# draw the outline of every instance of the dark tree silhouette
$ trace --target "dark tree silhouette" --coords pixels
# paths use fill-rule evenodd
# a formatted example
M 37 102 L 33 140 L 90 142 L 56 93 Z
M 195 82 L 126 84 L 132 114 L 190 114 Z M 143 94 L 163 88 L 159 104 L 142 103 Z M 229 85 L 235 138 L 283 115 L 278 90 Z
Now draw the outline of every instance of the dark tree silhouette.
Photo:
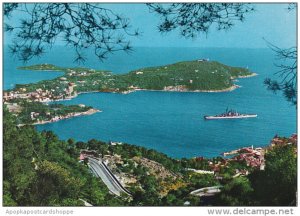
M 287 11 L 291 11 L 296 9 L 297 5 L 296 3 L 289 3 L 289 5 L 287 9 L 289 10 Z
M 267 41 L 266 41 L 268 45 L 275 53 L 277 57 L 280 64 L 274 64 L 280 69 L 274 74 L 278 76 L 278 80 L 267 78 L 265 79 L 264 83 L 267 87 L 267 88 L 275 93 L 279 91 L 283 92 L 283 94 L 287 100 L 293 104 L 293 105 L 297 105 L 297 48 L 296 46 L 285 49 L 280 48 Z M 294 3 L 290 3 L 287 9 L 290 12 L 296 9 L 297 5 Z
M 101 60 L 105 59 L 108 54 L 117 51 L 128 51 L 133 50 L 127 37 L 137 36 L 141 33 L 138 30 L 132 31 L 128 19 L 122 17 L 111 10 L 101 7 L 100 4 L 88 3 L 31 3 L 33 4 L 4 3 L 3 8 L 4 16 L 7 18 L 4 29 L 8 32 L 12 32 L 14 37 L 13 43 L 10 47 L 11 52 L 19 59 L 26 62 L 32 58 L 40 56 L 55 43 L 58 39 L 63 40 L 66 45 L 74 48 L 76 55 L 75 61 L 80 62 L 85 61 L 84 50 L 91 47 L 95 55 Z M 12 16 L 14 11 L 22 12 L 24 15 L 17 27 L 8 23 Z
M 280 64 L 274 64 L 280 69 L 274 74 L 278 76 L 279 80 L 273 80 L 269 78 L 265 79 L 264 83 L 267 87 L 268 90 L 271 90 L 276 93 L 278 91 L 282 91 L 286 99 L 294 105 L 298 104 L 297 103 L 297 49 L 296 47 L 292 47 L 287 49 L 282 49 L 272 44 L 268 43 L 270 48 L 275 52 L 277 57 Z
M 3 3 L 3 10 L 4 14 L 7 19 L 4 28 L 6 32 L 11 32 L 14 36 L 13 44 L 10 47 L 11 51 L 17 58 L 26 62 L 32 58 L 40 56 L 55 43 L 57 39 L 62 38 L 66 45 L 74 48 L 76 55 L 76 61 L 81 62 L 85 61 L 84 50 L 88 48 L 93 48 L 94 54 L 101 60 L 105 59 L 109 53 L 122 50 L 127 51 L 132 50 L 128 37 L 141 35 L 138 30 L 132 31 L 130 27 L 128 19 L 122 17 L 111 10 L 100 6 L 100 4 L 84 3 L 33 3 L 29 4 L 23 3 Z M 248 4 L 232 3 L 196 3 L 188 4 L 179 3 L 175 4 L 147 4 L 151 12 L 155 12 L 162 17 L 163 21 L 159 26 L 159 32 L 167 32 L 179 27 L 182 35 L 186 37 L 193 37 L 202 32 L 208 33 L 209 27 L 213 24 L 217 24 L 217 28 L 226 30 L 231 28 L 235 22 L 244 20 L 244 14 L 251 12 L 255 9 Z M 19 11 L 24 14 L 23 18 L 17 26 L 9 24 L 9 19 L 12 18 L 13 11 Z
M 245 14 L 254 11 L 254 7 L 249 4 L 235 3 L 177 3 L 169 4 L 149 3 L 148 6 L 151 12 L 158 14 L 161 18 L 161 22 L 158 26 L 159 31 L 163 33 L 169 32 L 176 29 L 179 29 L 181 35 L 187 38 L 191 38 L 195 37 L 200 33 L 207 34 L 211 26 L 215 24 L 218 30 L 227 30 L 231 28 L 234 24 L 234 23 L 239 21 L 243 22 L 245 19 Z

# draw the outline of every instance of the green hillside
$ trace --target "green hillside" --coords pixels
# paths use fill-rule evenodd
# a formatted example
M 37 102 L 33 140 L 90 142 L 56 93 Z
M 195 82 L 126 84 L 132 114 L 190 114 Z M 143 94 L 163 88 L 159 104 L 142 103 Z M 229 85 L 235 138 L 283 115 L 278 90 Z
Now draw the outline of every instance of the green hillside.
M 144 68 L 122 74 L 113 74 L 109 72 L 83 68 L 63 68 L 56 66 L 43 64 L 19 68 L 25 70 L 60 70 L 66 73 L 62 76 L 52 80 L 47 80 L 32 84 L 18 85 L 15 88 L 26 88 L 28 92 L 39 88 L 56 89 L 57 87 L 64 89 L 69 81 L 76 84 L 75 90 L 78 92 L 97 91 L 122 92 L 135 89 L 154 90 L 181 91 L 219 91 L 226 90 L 234 85 L 233 79 L 242 76 L 248 76 L 254 74 L 247 69 L 238 67 L 232 67 L 213 61 L 212 62 L 195 60 L 193 61 L 180 62 L 173 64 L 156 67 L 152 67 Z
M 222 90 L 233 86 L 232 79 L 242 76 L 252 75 L 252 73 L 247 69 L 236 67 L 232 67 L 213 61 L 214 62 L 202 61 L 189 61 L 185 62 L 179 62 L 174 64 L 157 67 L 144 68 L 122 75 L 117 76 L 117 86 L 124 87 L 132 85 L 143 89 L 162 90 L 167 86 L 183 86 L 184 90 L 191 90 L 189 91 L 199 90 L 203 91 L 208 90 Z

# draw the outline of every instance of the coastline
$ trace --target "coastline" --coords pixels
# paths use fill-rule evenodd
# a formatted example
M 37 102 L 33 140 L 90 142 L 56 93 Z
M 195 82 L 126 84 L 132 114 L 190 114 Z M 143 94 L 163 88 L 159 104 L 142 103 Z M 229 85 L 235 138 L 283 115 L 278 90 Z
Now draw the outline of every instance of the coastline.
M 129 94 L 138 91 L 142 91 L 171 92 L 175 92 L 198 93 L 211 93 L 230 92 L 236 89 L 242 87 L 234 83 L 240 78 L 246 78 L 251 77 L 259 75 L 255 73 L 250 73 L 252 74 L 242 76 L 230 77 L 237 80 L 233 80 L 232 85 L 226 88 L 214 90 L 191 90 L 185 85 L 179 85 L 173 84 L 175 85 L 165 86 L 161 90 L 150 89 L 146 89 L 130 86 L 125 87 L 128 90 L 121 91 L 117 88 L 111 88 L 107 90 L 105 89 L 77 92 L 72 89 L 73 94 L 67 96 L 67 94 L 55 99 L 54 98 L 50 99 L 50 97 L 45 98 L 38 100 L 40 102 L 48 104 L 48 103 L 69 100 L 71 100 L 81 94 L 96 93 L 110 93 Z M 83 115 L 90 115 L 100 111 L 101 110 L 91 109 L 85 112 L 70 113 L 65 116 L 56 116 L 50 120 L 37 122 L 36 122 L 31 125 L 45 124 L 55 122 L 61 120 Z M 49 69 L 35 70 L 38 71 L 60 71 L 66 73 L 66 70 L 60 70 L 53 68 L 55 69 Z M 27 69 L 22 69 L 25 70 Z
M 71 113 L 65 116 L 60 116 L 57 118 L 53 118 L 50 120 L 46 121 L 42 121 L 31 124 L 33 125 L 38 125 L 50 123 L 56 122 L 60 120 L 67 119 L 80 116 L 87 115 L 91 115 L 98 112 L 102 112 L 102 111 L 97 109 L 91 108 L 93 109 L 90 109 L 84 112 L 79 112 Z
M 61 72 L 65 74 L 66 73 L 63 69 L 59 70 L 61 69 L 34 69 L 20 68 L 20 67 L 16 69 L 25 71 L 38 72 Z
M 119 93 L 125 94 L 129 94 L 138 91 L 146 91 L 163 92 L 180 92 L 197 93 L 211 93 L 226 92 L 230 92 L 236 89 L 241 87 L 241 86 L 234 84 L 234 85 L 224 89 L 216 90 L 189 90 L 185 89 L 181 90 L 176 89 L 172 90 L 173 89 L 165 90 L 156 90 L 142 89 L 138 89 L 132 90 L 121 92 Z M 99 92 L 101 92 L 100 90 Z
M 174 89 L 153 90 L 151 89 L 134 89 L 121 92 L 110 92 L 113 93 L 129 94 L 138 91 L 148 91 L 167 92 L 177 92 L 202 93 L 211 93 L 226 92 L 230 92 L 238 88 L 241 88 L 242 86 L 234 84 L 235 85 L 230 86 L 230 87 L 218 90 L 192 90 L 184 89 L 180 90 L 176 89 L 176 86 L 174 86 Z M 248 75 L 233 77 L 230 78 L 232 79 L 236 79 L 242 78 L 240 79 L 253 77 L 259 75 L 257 73 L 253 73 L 249 75 Z M 100 91 L 90 91 L 93 92 L 102 92 Z M 89 92 L 82 92 L 85 93 L 91 93 Z M 77 93 L 80 94 L 82 93 Z M 237 81 L 239 80 L 235 80 Z
M 28 125 L 39 125 L 51 123 L 59 121 L 65 119 L 67 119 L 80 116 L 87 115 L 91 115 L 98 112 L 102 112 L 103 111 L 96 109 L 92 108 L 84 112 L 80 112 L 70 113 L 68 115 L 64 116 L 59 116 L 51 119 L 51 120 L 34 122 L 34 123 Z M 17 126 L 23 126 L 27 124 L 25 124 L 20 124 Z
M 108 93 L 112 93 L 129 94 L 138 91 L 144 91 L 163 92 L 178 92 L 197 93 L 212 93 L 225 92 L 229 92 L 241 87 L 241 86 L 234 84 L 234 85 L 225 89 L 217 90 L 197 90 L 191 91 L 186 89 L 184 90 L 156 90 L 142 89 L 138 89 L 130 90 L 122 92 L 110 92 Z M 61 116 L 53 118 L 50 120 L 44 121 L 40 121 L 30 124 L 31 125 L 39 125 L 57 122 L 61 120 L 86 115 L 90 115 L 94 114 L 98 112 L 103 112 L 100 110 L 92 108 L 84 112 L 69 113 L 69 114 L 65 116 Z M 62 99 L 54 100 L 48 100 L 42 103 L 46 103 L 58 101 L 71 100 L 81 94 L 96 93 L 100 93 L 103 91 L 89 91 L 87 92 L 78 92 L 76 95 Z M 25 124 L 20 124 L 17 126 L 23 126 L 27 124 Z
M 113 93 L 128 94 L 133 93 L 139 91 L 144 91 L 163 92 L 179 92 L 198 93 L 213 93 L 226 92 L 230 92 L 238 88 L 241 88 L 241 86 L 235 84 L 227 88 L 218 90 L 190 90 L 186 89 L 180 90 L 174 88 L 173 90 L 171 89 L 167 90 L 163 89 L 162 90 L 144 89 L 136 89 L 119 92 L 119 91 L 104 92 L 99 90 L 100 91 L 90 91 L 78 92 L 76 95 L 64 98 L 65 99 L 49 100 L 43 102 L 45 103 L 59 101 L 71 100 L 81 94 L 98 93 Z
M 133 93 L 137 91 L 143 91 L 164 92 L 176 92 L 197 93 L 212 93 L 229 92 L 233 91 L 236 89 L 241 87 L 241 86 L 234 84 L 233 85 L 227 88 L 218 90 L 189 90 L 185 88 L 179 89 L 175 86 L 172 88 L 160 90 L 142 89 L 133 89 L 121 92 L 115 91 L 107 92 L 109 93 L 113 93 L 128 94 Z M 75 113 L 69 113 L 69 114 L 65 116 L 61 116 L 50 119 L 52 120 L 42 121 L 37 122 L 30 124 L 33 125 L 38 125 L 51 123 L 56 122 L 61 120 L 75 117 L 85 115 L 91 115 L 97 112 L 103 112 L 100 110 L 92 108 L 87 111 L 83 112 Z M 71 100 L 81 94 L 96 93 L 100 93 L 104 91 L 85 91 L 83 92 L 77 92 L 75 95 L 64 98 L 53 100 L 42 101 L 42 103 L 47 103 L 51 102 L 60 101 Z M 244 76 L 239 76 L 236 78 L 246 78 L 256 76 L 259 74 L 253 73 L 253 74 Z M 26 124 L 20 124 L 17 126 L 22 126 Z
M 212 93 L 225 92 L 229 92 L 241 87 L 241 86 L 235 84 L 236 81 L 237 83 L 239 78 L 246 78 L 256 76 L 259 74 L 255 73 L 251 73 L 247 75 L 245 75 L 231 76 L 230 79 L 233 80 L 232 86 L 223 89 L 193 90 L 188 89 L 186 85 L 177 85 L 175 82 L 172 86 L 172 84 L 169 86 L 164 86 L 159 90 L 151 89 L 147 89 L 136 87 L 130 88 L 133 86 L 128 86 L 124 88 L 127 90 L 120 91 L 119 88 L 115 87 L 116 88 L 110 88 L 109 91 L 108 91 L 104 89 L 94 90 L 88 91 L 76 92 L 76 88 L 72 90 L 74 94 L 69 96 L 65 95 L 56 99 L 45 98 L 44 100 L 39 100 L 39 102 L 46 103 L 58 101 L 70 100 L 77 97 L 80 94 L 94 93 L 101 92 L 127 94 L 132 93 L 136 91 L 150 91 L 173 92 L 195 92 Z M 23 70 L 40 71 L 59 71 L 65 73 L 69 70 L 71 70 L 71 68 L 63 68 L 50 64 L 45 63 L 45 64 L 38 65 L 26 67 L 19 67 L 17 68 Z

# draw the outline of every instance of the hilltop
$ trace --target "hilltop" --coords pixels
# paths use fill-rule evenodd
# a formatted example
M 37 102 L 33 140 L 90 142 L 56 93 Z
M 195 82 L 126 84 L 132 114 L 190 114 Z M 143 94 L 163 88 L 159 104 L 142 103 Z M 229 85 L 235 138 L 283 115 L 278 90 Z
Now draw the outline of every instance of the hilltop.
M 151 67 L 137 70 L 123 75 L 119 75 L 120 79 L 128 85 L 130 84 L 137 88 L 148 90 L 182 91 L 223 91 L 230 90 L 231 87 L 234 87 L 233 79 L 241 77 L 255 75 L 247 69 L 238 67 L 233 67 L 225 65 L 215 61 L 210 62 L 208 61 L 198 60 L 196 61 L 188 61 L 157 67 Z M 126 88 L 126 85 L 120 87 Z

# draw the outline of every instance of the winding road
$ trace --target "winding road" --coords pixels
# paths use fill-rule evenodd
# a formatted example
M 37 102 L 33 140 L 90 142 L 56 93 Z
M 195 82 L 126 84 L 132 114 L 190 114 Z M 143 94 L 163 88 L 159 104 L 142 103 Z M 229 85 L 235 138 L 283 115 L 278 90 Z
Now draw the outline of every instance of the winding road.
M 102 161 L 91 157 L 87 157 L 89 161 L 89 166 L 92 172 L 98 177 L 100 177 L 105 184 L 112 193 L 118 196 L 119 196 L 123 193 L 130 195 L 130 192 L 124 188 L 118 180 L 111 172 L 108 168 Z

